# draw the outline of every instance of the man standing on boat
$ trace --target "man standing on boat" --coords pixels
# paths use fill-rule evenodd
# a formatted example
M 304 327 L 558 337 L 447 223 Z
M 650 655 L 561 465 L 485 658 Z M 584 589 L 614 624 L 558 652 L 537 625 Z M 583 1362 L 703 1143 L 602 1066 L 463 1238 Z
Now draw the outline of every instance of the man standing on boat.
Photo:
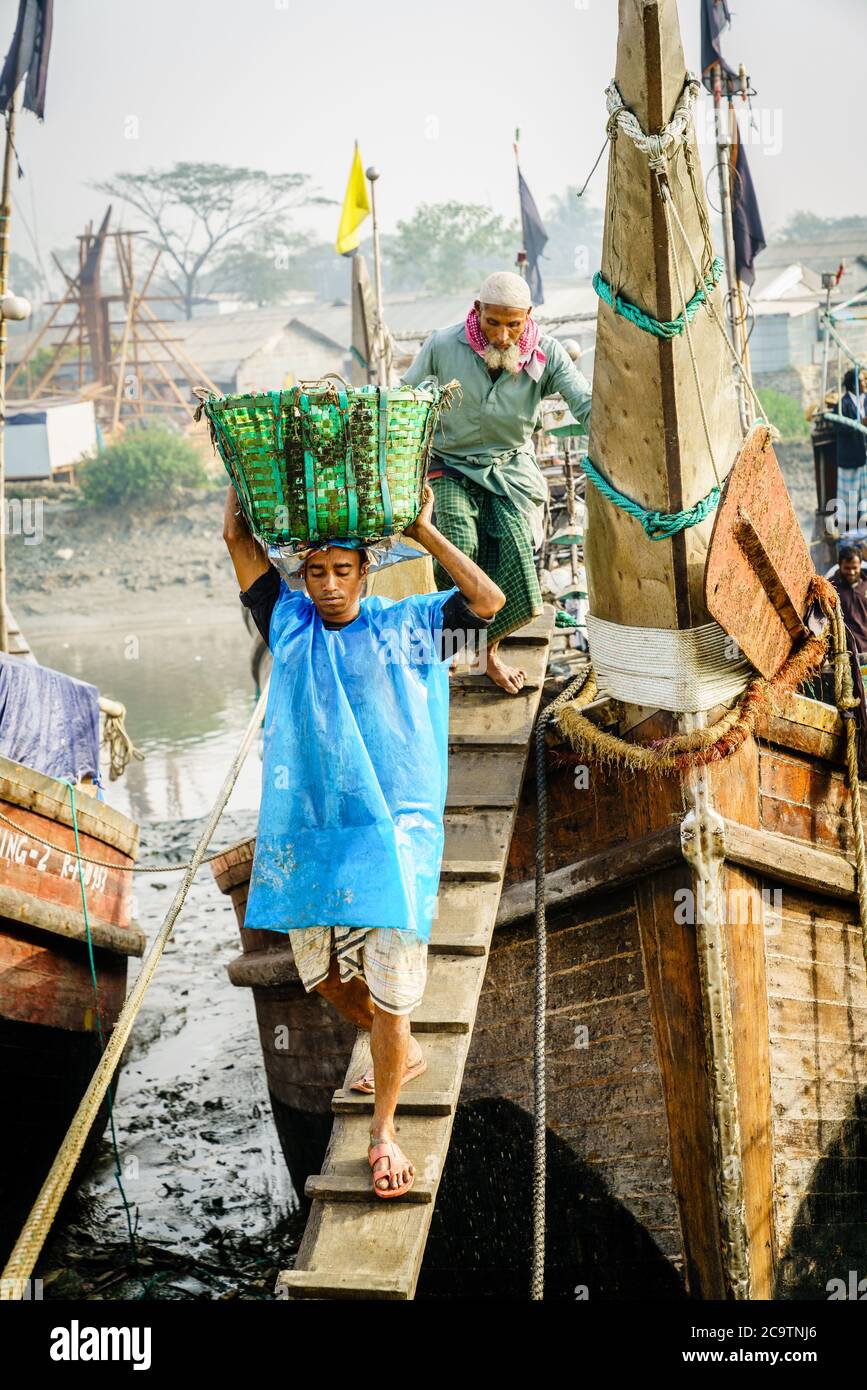
M 415 1168 L 396 1143 L 394 1115 L 401 1084 L 426 1070 L 422 1051 L 410 1032 L 409 1016 L 421 1001 L 426 982 L 427 944 L 437 895 L 444 836 L 443 821 L 447 776 L 450 637 L 482 631 L 506 601 L 502 592 L 473 561 L 448 541 L 432 523 L 433 495 L 427 486 L 422 512 L 405 533 L 425 548 L 451 577 L 450 589 L 394 601 L 378 596 L 361 597 L 368 566 L 366 553 L 349 542 L 329 542 L 307 551 L 302 570 L 306 592 L 289 589 L 249 530 L 229 486 L 223 532 L 243 599 L 273 654 L 273 668 L 266 716 L 261 805 L 244 928 L 288 932 L 300 978 L 308 991 L 315 989 L 345 1017 L 371 1034 L 372 1067 L 352 1088 L 376 1094 L 369 1153 L 375 1193 L 384 1199 L 402 1195 L 413 1185 Z
M 502 271 L 488 276 L 464 323 L 433 332 L 402 379 L 406 385 L 417 385 L 430 375 L 442 382 L 458 379 L 464 392 L 460 403 L 441 415 L 427 475 L 434 491 L 436 524 L 449 540 L 477 562 L 506 595 L 506 603 L 488 629 L 487 674 L 499 686 L 513 695 L 522 689 L 526 673 L 505 664 L 498 654 L 499 640 L 542 611 L 542 599 L 532 552 L 542 543 L 547 485 L 536 460 L 532 437 L 543 397 L 560 393 L 580 425 L 589 428 L 590 386 L 559 341 L 541 332 L 533 319 L 528 283 L 514 272 Z M 438 587 L 451 585 L 449 575 L 435 562 L 435 576 Z
M 867 436 L 856 425 L 867 426 L 867 409 L 864 392 L 860 390 L 856 398 L 856 371 L 849 368 L 843 379 L 844 390 L 838 406 L 839 414 L 855 423 L 852 425 L 836 425 L 837 451 L 838 497 L 842 513 L 840 530 L 853 532 L 867 524 Z

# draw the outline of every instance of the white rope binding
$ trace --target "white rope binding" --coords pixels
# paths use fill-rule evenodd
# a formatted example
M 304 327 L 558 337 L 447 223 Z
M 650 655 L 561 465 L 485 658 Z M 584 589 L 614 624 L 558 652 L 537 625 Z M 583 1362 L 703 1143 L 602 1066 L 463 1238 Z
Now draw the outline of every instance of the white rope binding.
M 693 73 L 687 72 L 684 87 L 671 119 L 658 135 L 649 135 L 642 128 L 633 112 L 626 107 L 615 81 L 611 81 L 605 92 L 610 128 L 613 121 L 649 159 L 652 167 L 670 159 L 680 145 L 690 138 L 693 109 L 698 95 L 702 88 L 701 80 Z
M 755 670 L 716 621 L 691 629 L 662 629 L 625 626 L 588 615 L 587 628 L 592 663 L 600 693 L 631 704 L 681 713 L 703 712 L 738 697 L 755 675 Z

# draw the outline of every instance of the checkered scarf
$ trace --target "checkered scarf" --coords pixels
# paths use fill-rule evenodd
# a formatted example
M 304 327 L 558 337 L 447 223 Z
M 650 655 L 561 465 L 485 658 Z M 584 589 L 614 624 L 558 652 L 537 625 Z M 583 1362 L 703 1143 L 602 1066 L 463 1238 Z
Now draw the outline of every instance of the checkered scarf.
M 519 350 L 519 369 L 526 370 L 531 379 L 538 381 L 541 377 L 547 357 L 538 345 L 541 335 L 537 323 L 529 316 L 517 345 Z M 465 328 L 469 344 L 477 354 L 483 357 L 489 344 L 481 329 L 478 312 L 472 306 L 465 321 Z

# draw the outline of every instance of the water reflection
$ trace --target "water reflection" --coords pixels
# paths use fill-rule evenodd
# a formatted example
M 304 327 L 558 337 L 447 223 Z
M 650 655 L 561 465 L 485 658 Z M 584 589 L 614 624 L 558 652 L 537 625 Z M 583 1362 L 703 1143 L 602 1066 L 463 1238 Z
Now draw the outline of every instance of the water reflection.
M 101 692 L 126 704 L 126 727 L 136 745 L 146 754 L 144 762 L 131 761 L 122 779 L 106 785 L 106 802 L 140 822 L 196 818 L 209 810 L 240 740 L 256 699 L 249 665 L 251 641 L 240 618 L 228 617 L 226 621 L 138 629 L 134 634 L 119 627 L 70 637 L 43 637 L 35 644 L 40 662 L 97 685 Z M 258 807 L 262 766 L 254 746 L 240 775 L 227 809 L 234 812 Z

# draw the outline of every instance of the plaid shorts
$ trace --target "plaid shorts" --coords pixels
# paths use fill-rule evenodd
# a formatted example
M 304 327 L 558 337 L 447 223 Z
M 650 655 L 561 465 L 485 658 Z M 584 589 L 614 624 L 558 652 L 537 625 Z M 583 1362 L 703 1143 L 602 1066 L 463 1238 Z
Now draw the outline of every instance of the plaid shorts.
M 298 972 L 306 991 L 311 991 L 328 976 L 332 954 L 337 958 L 341 983 L 356 975 L 365 980 L 373 1002 L 383 1011 L 397 1015 L 408 1014 L 418 1007 L 424 992 L 427 973 L 427 943 L 413 934 L 390 928 L 360 928 L 316 926 L 288 932 Z

